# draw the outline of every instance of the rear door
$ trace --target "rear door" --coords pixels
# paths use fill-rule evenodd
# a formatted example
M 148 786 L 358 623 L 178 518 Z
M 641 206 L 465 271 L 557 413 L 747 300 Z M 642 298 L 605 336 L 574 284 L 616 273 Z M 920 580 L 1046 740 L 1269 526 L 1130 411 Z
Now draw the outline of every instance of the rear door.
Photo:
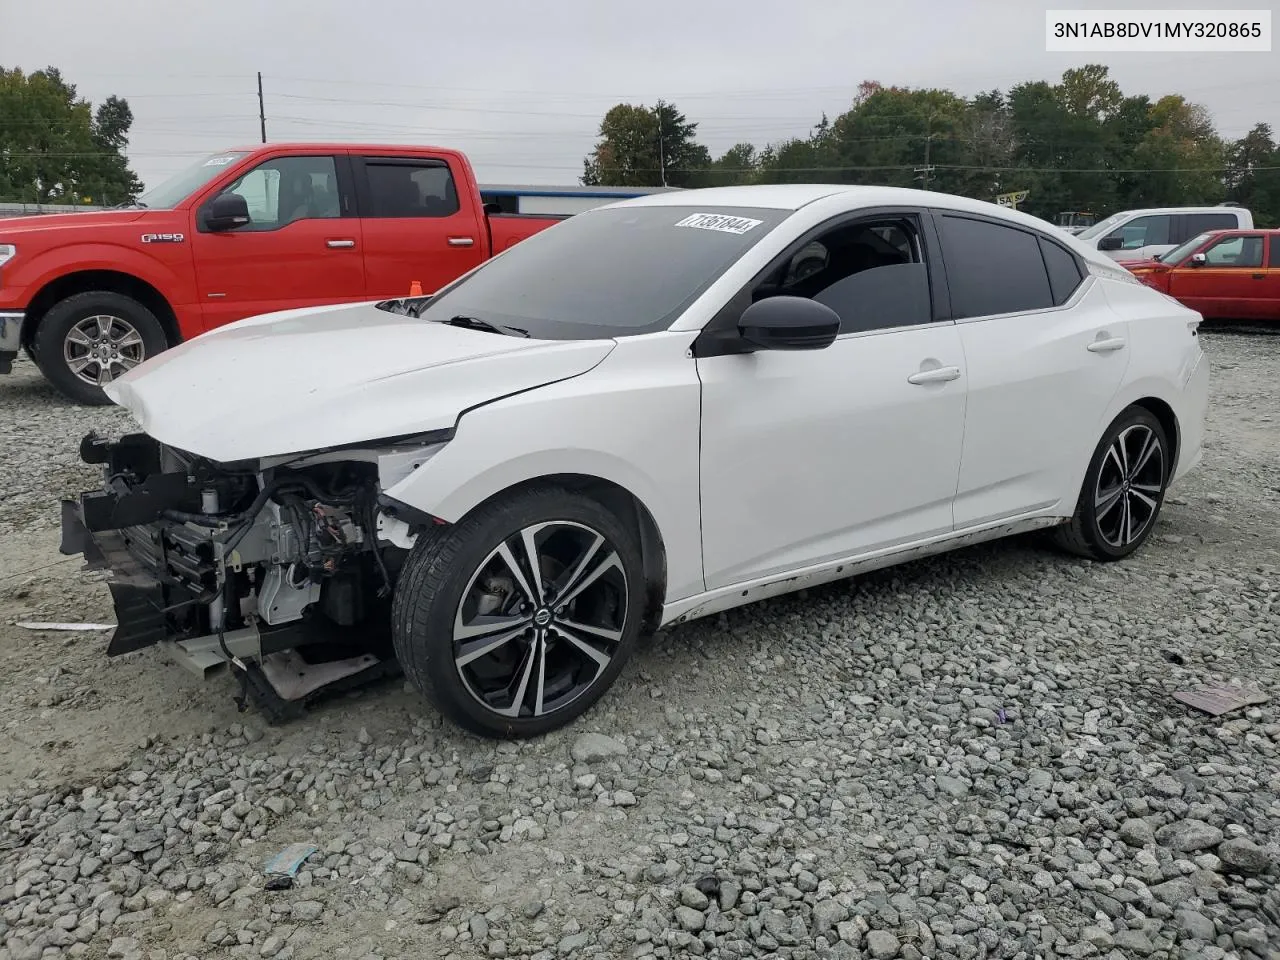
M 486 258 L 486 224 L 479 220 L 474 203 L 460 199 L 459 184 L 469 190 L 470 179 L 464 171 L 453 169 L 446 158 L 362 155 L 354 158 L 364 249 L 366 295 L 371 298 L 406 296 L 414 282 L 420 283 L 424 293 L 430 294 L 468 271 Z
M 937 215 L 953 311 L 963 346 L 969 380 L 962 456 L 954 514 L 956 531 L 1047 510 L 1064 501 L 1073 508 L 1079 490 L 1069 488 L 1090 458 L 1105 426 L 1103 419 L 1123 379 L 1128 362 L 1128 324 L 1112 311 L 1101 289 L 1087 279 L 1082 263 L 1065 247 L 1031 230 L 978 216 L 941 211 Z
M 1212 318 L 1254 318 L 1264 315 L 1267 274 L 1265 266 L 1265 236 L 1261 232 L 1227 234 L 1198 252 L 1204 254 L 1205 262 L 1198 266 L 1189 260 L 1171 273 L 1169 293 L 1192 309 Z
M 237 193 L 246 198 L 252 222 L 231 231 L 210 232 L 202 222 L 210 199 L 196 210 L 192 244 L 204 329 L 210 329 L 238 319 L 267 312 L 363 299 L 365 288 L 364 270 L 360 247 L 360 224 L 355 214 L 349 167 L 345 155 L 317 154 L 268 158 L 219 191 Z
M 1268 249 L 1262 297 L 1257 318 L 1275 321 L 1280 321 L 1280 233 L 1273 232 L 1267 235 Z

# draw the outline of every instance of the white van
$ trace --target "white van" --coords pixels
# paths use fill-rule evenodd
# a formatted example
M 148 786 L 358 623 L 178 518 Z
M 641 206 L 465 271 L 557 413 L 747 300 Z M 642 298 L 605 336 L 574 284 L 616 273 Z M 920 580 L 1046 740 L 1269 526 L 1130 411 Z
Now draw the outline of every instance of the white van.
M 1138 209 L 1116 213 L 1075 235 L 1077 239 L 1117 260 L 1142 260 L 1165 252 L 1205 231 L 1225 229 L 1252 229 L 1254 224 L 1250 211 L 1242 207 L 1226 204 L 1217 206 Z

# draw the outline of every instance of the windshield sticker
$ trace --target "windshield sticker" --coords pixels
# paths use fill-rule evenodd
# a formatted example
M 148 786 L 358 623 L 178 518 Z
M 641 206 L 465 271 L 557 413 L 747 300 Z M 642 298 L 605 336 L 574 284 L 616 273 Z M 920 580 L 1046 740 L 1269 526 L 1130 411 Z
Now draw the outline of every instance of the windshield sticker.
M 236 159 L 236 155 L 228 155 L 226 156 L 219 156 L 211 158 L 205 162 L 204 166 L 224 166 L 230 164 Z
M 760 225 L 763 221 L 750 218 L 702 213 L 691 215 L 676 223 L 676 227 L 688 227 L 719 232 L 741 235 Z

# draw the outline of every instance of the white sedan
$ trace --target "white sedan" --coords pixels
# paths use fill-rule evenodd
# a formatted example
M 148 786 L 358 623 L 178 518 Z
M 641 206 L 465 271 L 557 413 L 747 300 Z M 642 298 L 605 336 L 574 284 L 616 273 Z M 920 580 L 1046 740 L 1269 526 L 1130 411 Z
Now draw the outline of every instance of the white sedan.
M 114 441 L 86 437 L 82 458 L 105 466 L 107 485 L 64 505 L 64 550 L 110 567 L 119 623 L 109 655 L 161 642 L 193 668 L 231 661 L 247 692 L 274 709 L 304 701 L 317 688 L 394 662 L 451 720 L 487 736 L 530 736 L 561 726 L 588 708 L 615 680 L 641 632 L 886 565 L 1018 532 L 1051 527 L 1061 545 L 1101 562 L 1126 558 L 1150 536 L 1168 486 L 1200 461 L 1209 373 L 1196 333 L 1200 316 L 1140 283 L 1106 257 L 1037 219 L 984 202 L 914 190 L 790 184 L 663 193 L 591 210 L 532 237 L 423 300 L 311 309 L 257 317 L 214 331 L 150 360 L 106 388 L 145 431 Z

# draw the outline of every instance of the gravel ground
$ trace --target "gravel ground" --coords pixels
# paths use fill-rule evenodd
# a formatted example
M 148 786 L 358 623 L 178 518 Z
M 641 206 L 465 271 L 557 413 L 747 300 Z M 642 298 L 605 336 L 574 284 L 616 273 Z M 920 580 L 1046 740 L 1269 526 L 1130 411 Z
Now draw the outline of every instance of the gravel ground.
M 1216 331 L 1203 337 L 1215 370 L 1209 441 L 1204 467 L 1173 492 L 1153 541 L 1129 563 L 1101 566 L 1059 556 L 1030 538 L 976 548 L 750 607 L 661 634 L 636 656 L 612 694 L 572 728 L 531 743 L 486 743 L 456 732 L 395 682 L 329 704 L 284 729 L 235 713 L 226 677 L 202 683 L 147 652 L 107 663 L 102 635 L 30 634 L 13 620 L 109 618 L 105 586 L 56 554 L 56 496 L 96 481 L 76 464 L 75 445 L 88 426 L 123 427 L 115 411 L 69 408 L 24 364 L 0 382 L 8 445 L 0 476 L 0 672 L 0 960 L 58 957 L 120 958 L 259 957 L 365 960 L 372 957 L 1073 957 L 1280 958 L 1280 665 L 1280 391 L 1275 382 L 1280 336 Z M 1171 698 L 1200 679 L 1257 683 L 1272 700 L 1214 720 Z M 289 890 L 264 890 L 265 857 L 299 840 L 318 847 Z

